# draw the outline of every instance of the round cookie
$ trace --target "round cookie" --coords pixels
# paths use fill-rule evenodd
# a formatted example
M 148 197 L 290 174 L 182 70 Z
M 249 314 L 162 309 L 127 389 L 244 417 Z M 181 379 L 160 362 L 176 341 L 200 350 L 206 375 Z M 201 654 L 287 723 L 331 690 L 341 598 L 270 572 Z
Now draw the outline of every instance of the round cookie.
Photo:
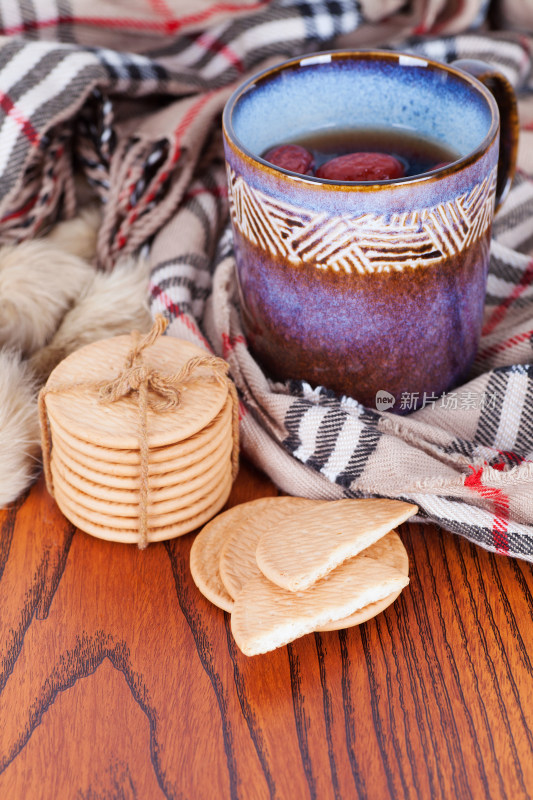
M 231 629 L 237 645 L 245 655 L 257 655 L 284 645 L 304 635 L 318 630 L 332 620 L 346 619 L 357 611 L 391 595 L 408 585 L 410 579 L 398 570 L 372 558 L 359 556 L 347 559 L 308 589 L 294 592 L 283 588 L 269 580 L 261 573 L 249 579 L 236 597 L 231 616 Z
M 381 562 L 398 570 L 403 574 L 407 576 L 409 572 L 409 562 L 407 553 L 401 540 L 396 531 L 391 531 L 360 554 Z M 402 590 L 399 590 L 380 600 L 370 604 L 343 619 L 332 621 L 321 627 L 319 631 L 331 631 L 355 626 L 367 621 L 382 612 L 397 599 Z
M 260 539 L 256 551 L 257 562 L 263 574 L 270 580 L 288 591 L 305 591 L 337 566 L 366 549 L 394 528 L 414 515 L 418 509 L 414 504 L 387 498 L 333 500 L 320 508 L 303 511 L 300 515 L 288 518 Z
M 222 457 L 221 453 L 229 443 L 232 447 L 232 429 L 228 426 L 217 432 L 213 442 L 206 443 L 199 451 L 174 460 L 149 465 L 150 486 L 154 488 L 173 485 L 195 479 Z M 118 474 L 121 465 L 116 465 L 116 470 L 111 464 L 104 462 L 97 462 L 82 454 L 73 453 L 60 437 L 54 432 L 53 449 L 64 464 L 75 473 L 86 480 L 116 489 L 134 489 L 139 486 L 140 472 L 140 465 L 127 467 L 129 475 Z M 104 465 L 104 471 L 100 470 L 100 465 Z
M 139 503 L 129 505 L 100 501 L 75 489 L 62 478 L 52 455 L 51 464 L 55 496 L 60 491 L 63 497 L 81 516 L 91 520 L 100 525 L 118 528 L 134 528 L 139 514 Z M 148 503 L 148 523 L 151 528 L 166 526 L 194 515 L 213 503 L 218 496 L 224 491 L 227 483 L 232 484 L 231 468 L 228 464 L 228 469 L 223 469 L 215 478 L 195 492 L 172 501 L 166 501 L 158 506 L 168 508 L 165 512 L 154 511 L 152 504 Z
M 194 491 L 205 484 L 223 468 L 227 468 L 232 452 L 232 441 L 225 441 L 221 447 L 202 462 L 193 466 L 192 470 L 186 470 L 175 473 L 164 473 L 158 476 L 157 484 L 152 476 L 149 477 L 150 495 L 150 504 L 157 504 L 163 500 L 176 498 Z M 55 443 L 52 458 L 62 478 L 79 491 L 101 500 L 116 503 L 139 503 L 140 474 L 136 480 L 130 479 L 126 488 L 111 487 L 96 481 L 101 477 L 94 472 L 78 466 L 79 471 L 75 471 L 69 466 L 72 462 Z M 163 477 L 172 482 L 163 483 Z
M 152 448 L 149 454 L 149 467 L 151 473 L 167 472 L 171 469 L 181 469 L 183 459 L 190 459 L 190 464 L 208 453 L 220 436 L 225 436 L 232 426 L 232 400 L 228 397 L 221 411 L 211 423 L 184 441 L 158 448 Z M 66 449 L 82 462 L 87 457 L 95 470 L 119 476 L 137 476 L 140 464 L 140 451 L 138 445 L 132 449 L 113 449 L 88 442 L 71 434 L 53 419 L 49 418 L 53 439 L 59 438 Z
M 409 571 L 409 561 L 407 552 L 396 530 L 392 530 L 360 554 L 381 561 L 407 575 Z
M 132 544 L 139 542 L 139 531 L 135 529 L 120 529 L 110 526 L 101 525 L 80 515 L 76 509 L 72 508 L 59 489 L 54 496 L 60 509 L 67 519 L 79 529 L 95 537 L 109 541 Z M 204 524 L 218 513 L 228 499 L 231 489 L 231 482 L 229 482 L 225 489 L 213 503 L 202 511 L 174 524 L 156 528 L 150 528 L 148 532 L 148 543 L 163 541 L 183 535 L 195 530 Z
M 243 514 L 245 518 L 240 521 L 236 517 L 234 521 L 234 529 L 232 533 L 226 540 L 221 550 L 219 567 L 221 580 L 231 597 L 235 598 L 241 590 L 248 579 L 260 572 L 255 556 L 255 552 L 260 536 L 289 516 L 296 515 L 303 510 L 311 508 L 324 502 L 289 496 L 280 496 L 272 498 L 268 498 L 255 518 L 251 518 L 246 507 L 248 502 L 237 508 L 243 508 Z
M 220 550 L 233 529 L 232 521 L 235 516 L 235 506 L 218 515 L 204 526 L 195 538 L 190 553 L 190 568 L 193 581 L 202 594 L 212 603 L 223 610 L 230 612 L 233 606 L 233 599 L 226 590 L 221 580 L 219 570 Z
M 138 397 L 134 394 L 125 396 L 113 403 L 101 403 L 99 397 L 99 388 L 104 384 L 114 381 L 124 370 L 125 363 L 134 343 L 133 337 L 126 335 L 92 343 L 76 351 L 63 360 L 52 372 L 47 382 L 45 400 L 48 416 L 74 436 L 108 448 L 127 449 L 138 449 L 139 413 Z M 217 381 L 210 367 L 200 367 L 181 388 L 179 407 L 162 412 L 147 410 L 148 443 L 150 448 L 165 446 L 187 439 L 208 425 L 221 410 L 228 396 L 228 383 Z M 170 337 L 161 337 L 142 353 L 145 367 L 167 376 L 175 374 L 192 358 L 207 355 L 205 351 L 188 342 Z
M 359 625 L 373 618 L 383 611 L 394 602 L 401 593 L 401 589 L 392 593 L 382 600 L 371 603 L 347 617 L 338 620 L 334 620 L 316 629 L 318 633 L 345 629 Z
M 282 506 L 286 506 L 285 500 L 294 501 L 295 498 L 266 497 L 257 499 L 234 506 L 216 517 L 206 524 L 195 538 L 190 552 L 190 567 L 193 580 L 200 591 L 214 604 L 230 612 L 233 605 L 233 599 L 222 582 L 219 569 L 221 552 L 228 539 L 233 537 L 237 530 L 250 530 L 250 522 L 260 517 L 280 501 Z

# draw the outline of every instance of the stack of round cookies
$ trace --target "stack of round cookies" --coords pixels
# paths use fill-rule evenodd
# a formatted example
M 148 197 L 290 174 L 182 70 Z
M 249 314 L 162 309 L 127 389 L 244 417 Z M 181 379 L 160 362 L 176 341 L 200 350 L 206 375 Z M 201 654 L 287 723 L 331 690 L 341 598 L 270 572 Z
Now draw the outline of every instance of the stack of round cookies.
M 145 543 L 171 538 L 194 530 L 215 515 L 227 500 L 235 474 L 237 457 L 236 398 L 232 384 L 224 373 L 228 365 L 185 340 L 148 335 L 139 345 L 134 336 L 120 336 L 90 344 L 64 359 L 53 371 L 40 397 L 45 471 L 49 487 L 64 515 L 80 529 L 97 537 L 116 541 Z

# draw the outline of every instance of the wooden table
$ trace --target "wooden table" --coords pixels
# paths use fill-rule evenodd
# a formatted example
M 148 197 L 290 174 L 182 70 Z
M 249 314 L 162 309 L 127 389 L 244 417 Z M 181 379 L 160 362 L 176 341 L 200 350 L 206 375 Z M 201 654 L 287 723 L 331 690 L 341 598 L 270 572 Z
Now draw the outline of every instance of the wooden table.
M 411 583 L 394 605 L 373 621 L 346 631 L 310 635 L 268 655 L 247 658 L 238 651 L 231 636 L 229 616 L 210 604 L 196 589 L 187 566 L 192 534 L 139 552 L 135 546 L 106 543 L 75 530 L 63 517 L 39 481 L 25 498 L 0 514 L 0 799 L 5 800 L 225 799 L 390 798 L 458 798 L 516 800 L 533 796 L 533 570 L 528 563 L 490 554 L 432 526 L 405 525 L 399 530 L 410 555 Z M 229 504 L 277 493 L 268 479 L 244 464 Z

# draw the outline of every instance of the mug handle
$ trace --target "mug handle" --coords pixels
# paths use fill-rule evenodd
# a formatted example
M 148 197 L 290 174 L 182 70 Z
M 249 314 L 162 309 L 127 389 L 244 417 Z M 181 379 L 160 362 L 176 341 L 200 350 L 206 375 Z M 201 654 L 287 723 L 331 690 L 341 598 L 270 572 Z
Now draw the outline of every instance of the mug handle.
M 495 212 L 497 211 L 508 194 L 515 173 L 519 134 L 518 107 L 515 93 L 511 84 L 505 76 L 483 61 L 475 59 L 460 59 L 452 62 L 452 66 L 461 70 L 475 77 L 491 92 L 495 99 L 500 113 L 500 134 L 498 170 L 496 188 Z

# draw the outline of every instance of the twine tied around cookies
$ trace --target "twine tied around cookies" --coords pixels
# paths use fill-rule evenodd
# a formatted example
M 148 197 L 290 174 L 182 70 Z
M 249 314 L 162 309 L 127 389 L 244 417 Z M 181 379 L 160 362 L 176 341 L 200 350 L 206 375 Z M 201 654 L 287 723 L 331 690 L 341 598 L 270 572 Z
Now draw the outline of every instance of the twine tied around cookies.
M 52 440 L 45 401 L 46 395 L 50 392 L 58 393 L 75 388 L 85 388 L 98 389 L 100 403 L 113 403 L 132 394 L 137 395 L 139 414 L 139 442 L 140 464 L 139 487 L 139 549 L 145 549 L 148 543 L 149 468 L 148 409 L 158 413 L 179 407 L 183 388 L 200 368 L 208 368 L 216 381 L 227 386 L 232 400 L 232 433 L 233 443 L 231 461 L 233 481 L 237 475 L 239 456 L 239 430 L 238 399 L 236 387 L 228 375 L 229 364 L 221 358 L 208 354 L 191 358 L 174 374 L 166 375 L 146 366 L 143 356 L 145 350 L 153 345 L 166 329 L 169 322 L 161 315 L 157 315 L 150 331 L 142 337 L 137 330 L 132 332 L 134 343 L 126 358 L 123 369 L 112 381 L 65 384 L 40 389 L 38 401 L 41 430 L 44 475 L 48 492 L 54 497 L 53 479 L 51 465 Z

